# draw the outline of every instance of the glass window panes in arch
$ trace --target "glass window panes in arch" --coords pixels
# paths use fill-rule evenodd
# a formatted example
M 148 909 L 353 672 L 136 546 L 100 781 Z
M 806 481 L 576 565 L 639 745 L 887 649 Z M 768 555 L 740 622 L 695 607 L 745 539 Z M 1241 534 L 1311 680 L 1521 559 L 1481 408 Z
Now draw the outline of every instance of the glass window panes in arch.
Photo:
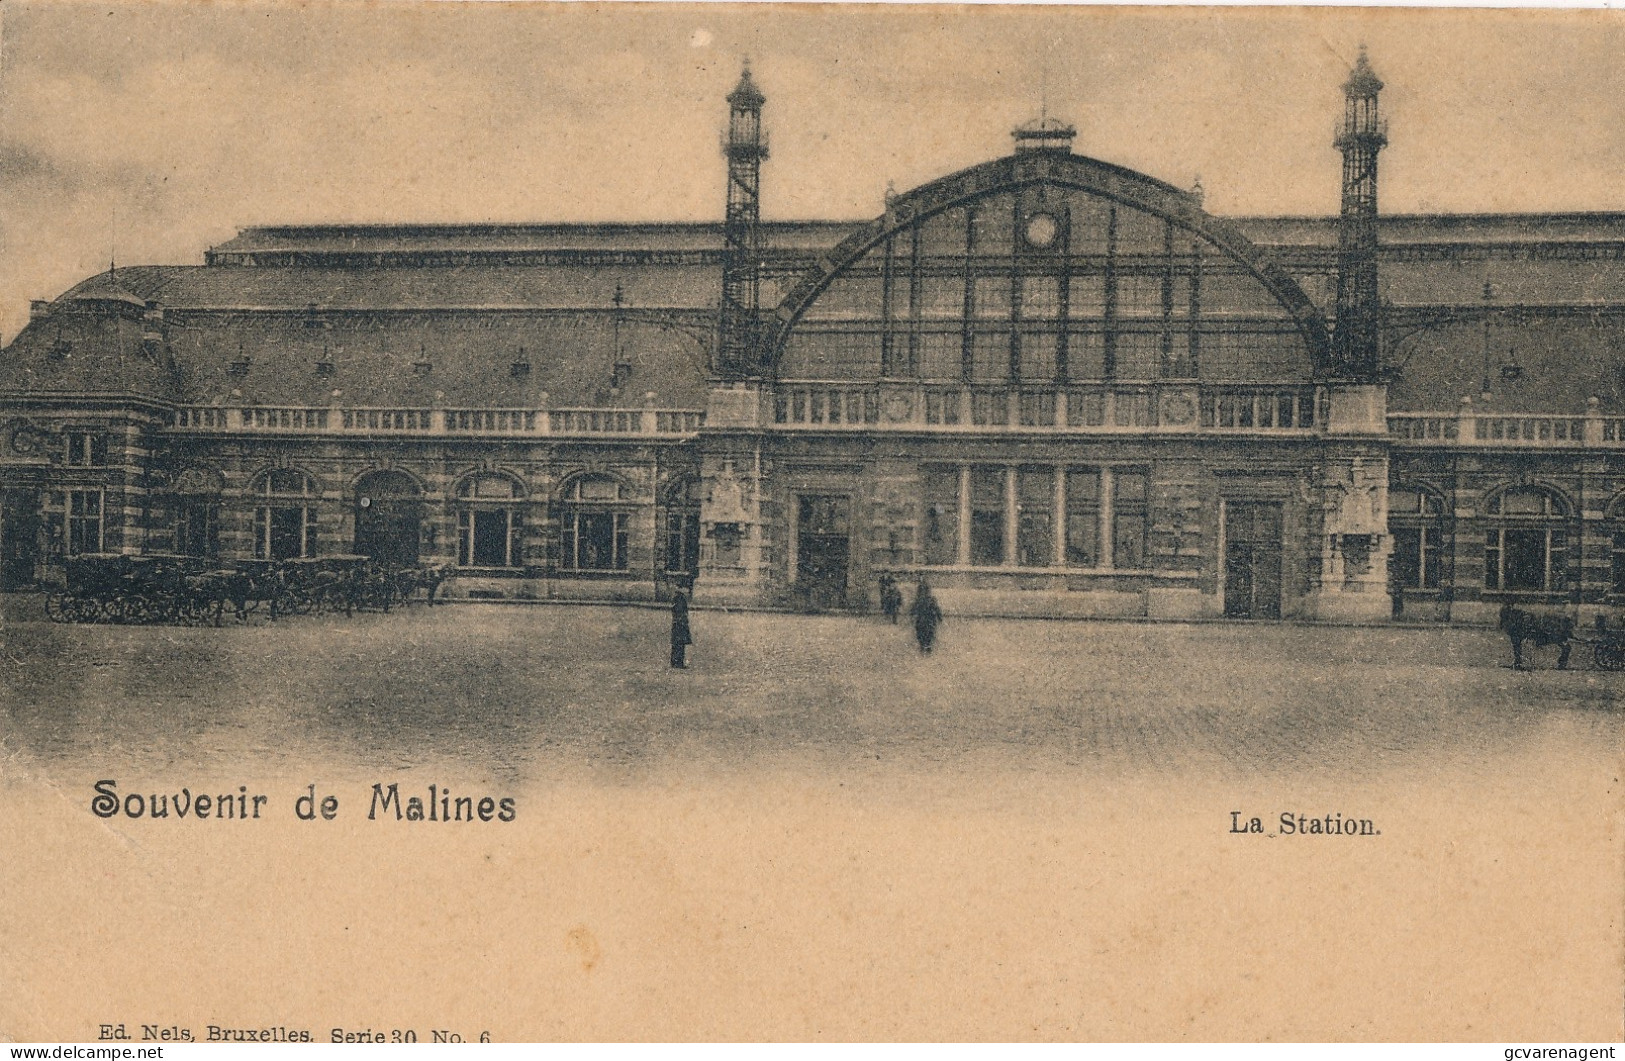
M 1486 504 L 1485 585 L 1488 590 L 1550 592 L 1563 591 L 1567 586 L 1568 508 L 1548 490 L 1535 486 L 1513 487 L 1490 497 Z
M 1401 589 L 1437 590 L 1441 583 L 1443 547 L 1443 502 L 1439 496 L 1429 491 L 1410 487 L 1389 490 L 1389 520 L 1393 543 L 1390 561 L 1390 573 L 1393 583 Z
M 496 568 L 514 568 L 522 565 L 520 538 L 523 522 L 520 507 L 521 491 L 518 484 L 507 476 L 481 475 L 464 480 L 458 487 L 458 564 L 467 567 Z
M 317 549 L 317 520 L 319 491 L 314 480 L 302 472 L 291 469 L 275 469 L 262 476 L 255 492 L 258 496 L 255 523 L 255 555 L 257 559 L 281 560 L 314 557 Z
M 998 190 L 895 230 L 833 277 L 788 334 L 779 374 L 786 380 L 875 379 L 878 375 L 976 383 L 1039 382 L 1164 378 L 1305 382 L 1313 376 L 1307 343 L 1277 296 L 1246 264 L 1184 224 L 1077 189 L 1035 185 Z
M 585 476 L 574 481 L 567 489 L 560 507 L 561 567 L 567 570 L 588 571 L 617 571 L 629 568 L 628 537 L 630 510 L 620 481 L 607 476 Z

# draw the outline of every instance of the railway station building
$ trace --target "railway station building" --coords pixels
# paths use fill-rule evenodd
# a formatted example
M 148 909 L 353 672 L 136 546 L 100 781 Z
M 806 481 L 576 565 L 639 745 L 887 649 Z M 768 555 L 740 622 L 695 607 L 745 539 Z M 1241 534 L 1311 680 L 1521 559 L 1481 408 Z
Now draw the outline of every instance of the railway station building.
M 34 306 L 30 322 L 0 356 L 0 581 L 12 590 L 54 580 L 76 552 L 185 553 L 220 563 L 362 552 L 388 565 L 445 565 L 452 598 L 655 600 L 690 582 L 700 603 L 818 609 L 867 608 L 882 576 L 928 579 L 949 614 L 1489 621 L 1506 600 L 1599 610 L 1625 599 L 1625 214 L 1381 215 L 1378 203 L 1382 84 L 1362 54 L 1343 89 L 1341 211 L 1330 217 L 1214 217 L 1199 192 L 1076 153 L 1074 129 L 1049 117 L 1015 129 L 1010 154 L 888 197 L 881 215 L 865 222 L 762 220 L 761 181 L 774 178 L 761 123 L 766 100 L 748 70 L 728 97 L 721 223 L 254 227 L 207 251 L 202 265 L 118 266 Z

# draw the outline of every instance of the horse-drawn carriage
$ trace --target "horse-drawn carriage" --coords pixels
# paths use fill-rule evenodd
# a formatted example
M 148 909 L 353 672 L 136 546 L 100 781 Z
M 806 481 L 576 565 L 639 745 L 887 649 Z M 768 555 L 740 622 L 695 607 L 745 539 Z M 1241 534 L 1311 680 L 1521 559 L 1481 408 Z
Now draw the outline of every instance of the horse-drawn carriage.
M 1536 647 L 1556 646 L 1560 649 L 1558 668 L 1565 669 L 1576 644 L 1590 646 L 1593 666 L 1600 670 L 1616 671 L 1625 670 L 1625 626 L 1610 625 L 1606 614 L 1597 615 L 1590 636 L 1582 636 L 1578 633 L 1576 617 L 1568 612 L 1546 612 L 1505 604 L 1500 611 L 1499 626 L 1508 636 L 1512 644 L 1514 669 L 1525 669 L 1524 644 L 1531 641 Z
M 68 558 L 65 585 L 45 595 L 46 616 L 54 622 L 109 623 L 220 623 L 228 603 L 240 623 L 264 605 L 271 621 L 287 615 L 372 609 L 384 611 L 422 599 L 431 604 L 445 573 L 443 568 L 382 569 L 367 556 L 348 554 L 282 561 L 237 559 L 230 568 L 210 570 L 201 558 L 164 554 L 133 555 L 101 553 Z
M 45 614 L 54 622 L 150 624 L 154 623 L 193 623 L 217 619 L 223 599 L 216 581 L 205 572 L 203 561 L 193 557 L 165 554 L 132 555 L 101 553 L 73 556 L 65 563 L 66 585 L 46 593 Z

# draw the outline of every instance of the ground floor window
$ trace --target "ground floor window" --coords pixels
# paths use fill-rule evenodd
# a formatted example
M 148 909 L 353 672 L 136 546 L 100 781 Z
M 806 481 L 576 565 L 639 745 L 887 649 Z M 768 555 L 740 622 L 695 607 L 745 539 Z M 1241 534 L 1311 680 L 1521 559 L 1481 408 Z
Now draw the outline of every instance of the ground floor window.
M 1391 582 L 1400 589 L 1434 590 L 1441 586 L 1443 532 L 1442 528 L 1443 502 L 1437 494 L 1414 488 L 1396 488 L 1389 491 L 1390 529 L 1393 541 L 1390 568 Z
M 1542 488 L 1530 486 L 1510 489 L 1489 499 L 1485 510 L 1491 521 L 1486 531 L 1485 560 L 1485 586 L 1492 590 L 1557 592 L 1567 588 L 1567 511 L 1561 500 Z
M 517 566 L 514 561 L 516 554 L 516 532 L 520 524 L 518 516 L 512 508 L 492 508 L 462 509 L 459 513 L 459 565 L 479 567 L 506 567 Z
M 1036 567 L 1050 566 L 1055 560 L 1054 533 L 1055 469 L 1045 467 L 1028 467 L 1017 470 L 1017 563 L 1023 566 Z
M 210 500 L 182 497 L 175 502 L 173 527 L 175 552 L 182 555 L 201 557 L 213 557 L 218 555 L 218 505 Z
M 627 514 L 622 512 L 588 511 L 575 510 L 566 514 L 562 530 L 562 566 L 568 569 L 589 570 L 625 570 L 628 566 Z
M 970 474 L 970 494 L 969 561 L 972 565 L 989 566 L 1003 563 L 1005 546 L 1005 483 L 1006 469 L 999 467 L 973 467 Z
M 508 568 L 522 566 L 522 551 L 520 537 L 523 525 L 522 515 L 517 504 L 521 495 L 520 487 L 514 480 L 502 475 L 479 475 L 463 481 L 458 488 L 458 543 L 457 564 L 467 567 Z
M 104 532 L 104 499 L 102 490 L 73 490 L 68 492 L 67 551 L 69 555 L 103 552 Z
M 624 492 L 620 482 L 607 476 L 584 476 L 570 485 L 560 505 L 561 567 L 567 570 L 594 571 L 626 570 L 629 566 L 628 533 L 629 513 L 621 504 Z
M 923 543 L 924 563 L 928 565 L 951 565 L 957 563 L 958 549 L 960 470 L 957 466 L 924 468 L 922 477 L 923 495 Z
M 309 506 L 290 506 L 284 507 L 263 506 L 256 508 L 256 534 L 255 555 L 258 559 L 281 560 L 314 557 L 316 549 L 317 533 L 316 510 Z
M 1113 542 L 1112 567 L 1120 569 L 1144 569 L 1147 563 L 1148 517 L 1148 475 L 1144 469 L 1132 468 L 1112 469 L 1113 488 L 1112 537 Z
M 1148 563 L 1149 471 L 1141 466 L 935 466 L 922 467 L 922 552 L 925 565 L 947 565 L 1044 567 L 1059 566 L 1143 570 Z
M 667 574 L 693 576 L 698 572 L 700 525 L 700 503 L 698 479 L 688 478 L 668 493 L 664 521 L 664 568 Z
M 272 469 L 260 477 L 252 493 L 263 499 L 255 511 L 255 557 L 259 559 L 280 560 L 312 557 L 316 554 L 317 532 L 317 509 L 313 501 L 320 496 L 320 489 L 311 477 L 295 469 Z

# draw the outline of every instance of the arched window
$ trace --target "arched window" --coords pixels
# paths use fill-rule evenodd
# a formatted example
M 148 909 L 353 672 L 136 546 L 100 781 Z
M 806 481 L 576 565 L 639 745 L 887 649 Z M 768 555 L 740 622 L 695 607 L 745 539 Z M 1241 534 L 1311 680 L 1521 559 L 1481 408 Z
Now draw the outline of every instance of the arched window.
M 254 492 L 259 501 L 256 508 L 255 555 L 258 559 L 280 560 L 315 556 L 317 540 L 317 504 L 320 489 L 308 475 L 292 469 L 276 469 L 261 477 Z
M 561 569 L 582 571 L 613 571 L 628 569 L 628 527 L 629 515 L 621 483 L 612 477 L 601 475 L 587 475 L 576 480 L 567 487 L 560 506 Z
M 1393 549 L 1390 561 L 1391 581 L 1401 589 L 1434 590 L 1440 587 L 1441 580 L 1444 506 L 1439 495 L 1421 488 L 1405 487 L 1389 490 L 1390 533 L 1393 537 Z
M 1518 486 L 1491 497 L 1486 504 L 1485 587 L 1491 590 L 1557 592 L 1567 588 L 1567 506 L 1549 490 L 1535 486 Z
M 698 478 L 686 476 L 667 492 L 664 516 L 664 568 L 667 575 L 692 577 L 698 570 L 700 521 L 700 490 Z
M 522 517 L 518 503 L 522 496 L 518 484 L 504 475 L 477 475 L 464 480 L 458 487 L 458 565 L 466 567 L 510 568 L 522 566 L 520 539 Z

